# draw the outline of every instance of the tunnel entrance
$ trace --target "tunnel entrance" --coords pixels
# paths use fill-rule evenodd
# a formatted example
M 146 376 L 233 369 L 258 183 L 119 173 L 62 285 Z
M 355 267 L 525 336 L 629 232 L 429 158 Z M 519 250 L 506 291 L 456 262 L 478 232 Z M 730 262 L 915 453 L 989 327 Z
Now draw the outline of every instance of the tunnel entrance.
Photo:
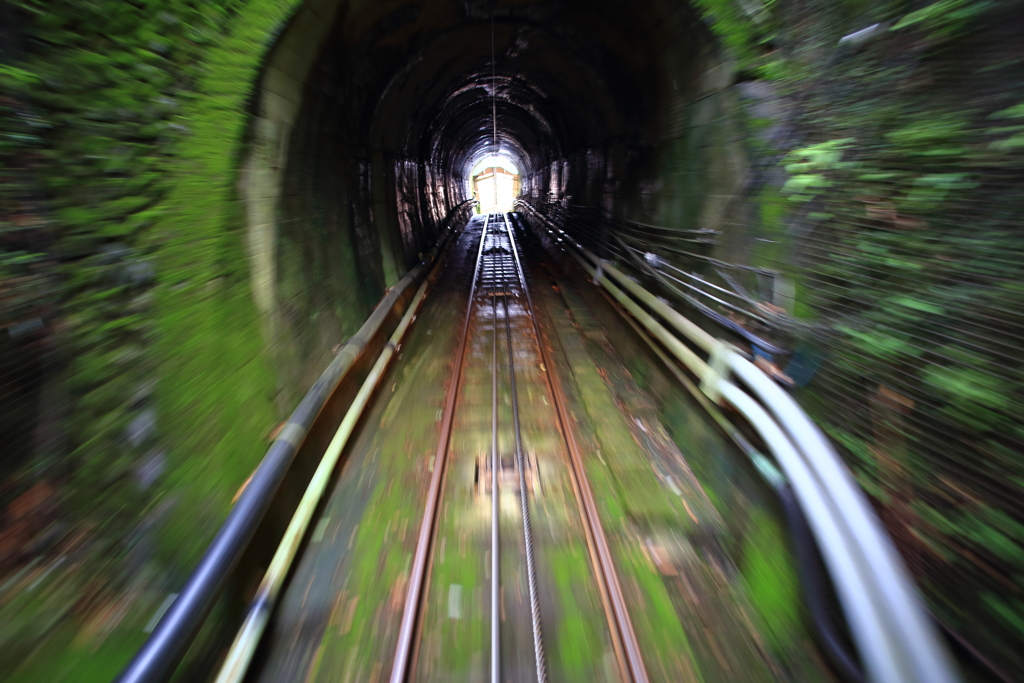
M 325 0 L 304 5 L 274 44 L 261 82 L 242 186 L 247 213 L 252 285 L 258 305 L 271 321 L 284 387 L 310 386 L 335 340 L 352 336 L 386 289 L 397 287 L 406 271 L 421 261 L 463 206 L 492 216 L 473 219 L 476 231 L 519 198 L 550 213 L 582 207 L 693 231 L 716 222 L 743 181 L 743 147 L 730 125 L 735 95 L 727 92 L 732 72 L 707 25 L 687 2 L 655 2 L 648 4 L 528 1 L 523 3 L 410 3 L 388 0 L 356 6 Z M 676 494 L 662 486 L 655 507 L 647 506 L 648 491 L 629 496 L 645 503 L 636 519 L 678 518 Z M 474 281 L 474 269 L 451 270 L 453 291 Z M 630 419 L 615 437 L 631 443 L 647 432 L 629 433 Z M 543 283 L 538 291 L 559 292 L 567 282 Z M 518 254 L 493 272 L 512 273 Z M 665 628 L 680 629 L 678 620 L 668 613 Z M 687 672 L 673 667 L 669 678 L 684 679 Z M 517 254 L 507 245 L 487 254 Z M 444 380 L 424 381 L 423 386 L 444 387 Z M 372 585 L 391 584 L 373 572 Z M 548 363 L 526 363 L 547 373 Z M 550 418 L 550 400 L 538 401 Z M 651 471 L 639 459 L 629 467 Z M 555 302 L 552 310 L 567 311 L 567 304 Z M 608 233 L 593 229 L 596 238 L 609 239 Z M 450 320 L 432 331 L 458 326 Z M 603 382 L 596 368 L 588 377 Z M 529 338 L 529 327 L 514 339 Z
M 471 195 L 475 202 L 476 213 L 508 212 L 512 210 L 515 199 L 519 196 L 521 181 L 518 169 L 510 159 L 502 156 L 492 156 L 482 160 L 475 165 L 470 175 L 469 182 Z
M 714 222 L 742 181 L 742 146 L 727 129 L 731 106 L 727 60 L 699 13 L 687 3 L 611 4 L 596 11 L 590 3 L 533 1 L 513 4 L 380 2 L 358 7 L 327 0 L 303 4 L 271 50 L 255 99 L 254 124 L 241 184 L 247 215 L 250 274 L 256 301 L 291 359 L 310 358 L 331 348 L 323 339 L 351 334 L 344 321 L 363 319 L 385 288 L 391 287 L 436 239 L 438 227 L 463 203 L 474 204 L 477 211 L 508 211 L 518 195 L 533 202 L 553 201 L 629 214 L 650 222 L 692 229 Z M 290 377 L 311 381 L 313 361 Z M 479 164 L 499 154 L 505 162 Z

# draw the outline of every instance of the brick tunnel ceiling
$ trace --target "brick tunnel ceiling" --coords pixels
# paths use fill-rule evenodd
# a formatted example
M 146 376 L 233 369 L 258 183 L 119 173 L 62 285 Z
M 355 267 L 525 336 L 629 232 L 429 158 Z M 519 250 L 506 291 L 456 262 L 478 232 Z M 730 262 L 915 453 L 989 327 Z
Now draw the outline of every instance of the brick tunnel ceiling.
M 307 86 L 345 101 L 346 113 L 332 122 L 330 112 L 320 115 L 319 129 L 336 124 L 349 127 L 351 136 L 396 156 L 425 161 L 450 179 L 465 177 L 474 162 L 492 152 L 492 92 L 495 98 L 499 146 L 527 177 L 531 170 L 572 153 L 613 143 L 641 142 L 654 114 L 658 85 L 685 76 L 686 62 L 680 64 L 680 74 L 663 75 L 664 61 L 657 58 L 670 42 L 679 47 L 681 32 L 692 36 L 692 53 L 711 42 L 708 29 L 693 11 L 677 3 L 558 1 L 491 3 L 434 0 L 422 4 L 393 2 L 343 3 Z M 495 58 L 492 77 L 492 15 Z

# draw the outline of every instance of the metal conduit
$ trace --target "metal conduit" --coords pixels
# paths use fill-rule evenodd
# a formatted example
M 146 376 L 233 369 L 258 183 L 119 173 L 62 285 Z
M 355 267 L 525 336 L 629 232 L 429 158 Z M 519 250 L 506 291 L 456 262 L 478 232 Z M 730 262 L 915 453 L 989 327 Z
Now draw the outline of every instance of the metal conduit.
M 455 231 L 445 225 L 441 237 L 430 252 L 391 289 L 355 335 L 345 344 L 304 397 L 283 427 L 190 577 L 142 647 L 116 679 L 117 683 L 162 683 L 170 679 L 226 585 L 229 577 L 248 547 L 282 482 L 288 473 L 307 434 L 338 387 L 412 287 L 422 280 Z M 446 221 L 468 206 L 471 200 L 466 200 L 452 209 Z
M 927 618 L 901 560 L 887 535 L 831 445 L 792 398 L 749 362 L 609 264 L 595 256 L 526 202 L 517 202 L 544 223 L 557 244 L 572 248 L 566 251 L 658 340 L 701 382 L 701 389 L 715 402 L 723 400 L 740 412 L 762 437 L 790 481 L 826 563 L 870 681 L 877 683 L 956 683 L 960 678 L 933 624 Z M 653 312 L 709 357 L 708 362 L 675 336 L 640 304 Z M 728 379 L 732 373 L 753 392 L 754 398 Z

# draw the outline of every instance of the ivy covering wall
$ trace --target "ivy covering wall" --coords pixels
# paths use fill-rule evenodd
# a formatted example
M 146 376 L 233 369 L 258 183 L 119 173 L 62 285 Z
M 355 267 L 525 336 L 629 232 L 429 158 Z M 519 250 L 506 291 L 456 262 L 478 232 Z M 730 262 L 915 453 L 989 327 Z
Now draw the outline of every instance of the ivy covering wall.
M 233 495 L 261 458 L 281 411 L 274 404 L 277 386 L 250 294 L 235 180 L 248 119 L 247 102 L 265 52 L 295 3 L 282 0 L 213 3 L 181 1 L 139 2 L 11 2 L 4 11 L 13 22 L 0 67 L 3 95 L 2 272 L 4 326 L 25 331 L 4 349 L 5 364 L 23 369 L 30 362 L 35 373 L 12 406 L 58 406 L 43 426 L 62 438 L 25 438 L 23 460 L 8 463 L 2 495 L 6 508 L 4 574 L 15 582 L 5 589 L 0 642 L 3 662 L 17 666 L 13 680 L 109 680 L 143 638 L 143 625 L 166 594 L 160 590 L 188 571 L 225 516 Z M 25 571 L 14 549 L 27 543 L 38 560 Z M 3 419 L 28 424 L 32 410 Z

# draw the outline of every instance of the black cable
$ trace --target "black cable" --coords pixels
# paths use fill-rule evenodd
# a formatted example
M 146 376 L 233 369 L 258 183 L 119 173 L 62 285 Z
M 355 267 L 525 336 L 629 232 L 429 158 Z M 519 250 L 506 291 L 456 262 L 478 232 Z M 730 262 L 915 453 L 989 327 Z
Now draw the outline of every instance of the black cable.
M 803 512 L 789 483 L 776 487 L 783 507 L 793 541 L 800 579 L 806 602 L 817 630 L 820 644 L 838 672 L 847 683 L 864 683 L 865 679 L 859 661 L 848 649 L 828 609 L 826 589 L 814 540 Z

